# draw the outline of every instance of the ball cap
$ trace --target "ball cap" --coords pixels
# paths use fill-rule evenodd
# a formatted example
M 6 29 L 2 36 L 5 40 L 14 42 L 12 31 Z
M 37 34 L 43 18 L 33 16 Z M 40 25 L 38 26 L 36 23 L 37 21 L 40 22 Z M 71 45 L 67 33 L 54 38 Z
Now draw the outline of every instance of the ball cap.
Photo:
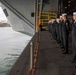
M 76 15 L 76 12 L 73 12 L 73 15 Z
M 67 13 L 63 13 L 65 14 L 62 14 L 62 16 L 67 16 Z

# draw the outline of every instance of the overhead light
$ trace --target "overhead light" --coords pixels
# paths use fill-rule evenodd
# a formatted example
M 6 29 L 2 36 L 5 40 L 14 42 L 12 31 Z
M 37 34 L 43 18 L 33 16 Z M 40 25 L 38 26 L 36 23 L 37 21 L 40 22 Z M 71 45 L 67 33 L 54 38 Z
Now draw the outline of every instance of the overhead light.
M 65 9 L 67 8 L 66 6 Z
M 71 4 L 67 5 L 70 6 L 70 5 Z
M 68 3 L 71 3 L 71 1 L 68 1 Z

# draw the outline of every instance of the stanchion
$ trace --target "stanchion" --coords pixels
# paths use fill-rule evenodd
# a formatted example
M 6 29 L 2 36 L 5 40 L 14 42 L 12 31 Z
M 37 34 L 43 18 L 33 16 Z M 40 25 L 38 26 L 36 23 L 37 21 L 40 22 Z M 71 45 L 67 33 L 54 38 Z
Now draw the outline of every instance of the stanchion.
M 34 75 L 36 67 L 37 59 L 38 53 L 38 49 L 40 41 L 40 32 L 39 30 L 38 37 L 34 50 L 34 53 L 33 50 L 33 44 L 34 43 L 30 42 L 30 68 L 28 74 L 29 75 Z M 34 59 L 33 60 L 33 58 L 34 58 Z
M 30 69 L 33 69 L 33 47 L 32 49 L 33 45 L 31 41 L 30 44 Z
M 30 68 L 28 74 L 29 75 L 34 75 L 33 64 L 33 44 L 34 43 L 30 42 Z

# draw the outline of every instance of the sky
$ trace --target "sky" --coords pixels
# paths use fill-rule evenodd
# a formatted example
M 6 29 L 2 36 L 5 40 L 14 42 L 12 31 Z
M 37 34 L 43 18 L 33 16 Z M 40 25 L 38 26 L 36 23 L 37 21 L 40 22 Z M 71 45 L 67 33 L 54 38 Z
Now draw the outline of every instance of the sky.
M 7 19 L 1 7 L 0 8 L 0 20 L 7 20 Z

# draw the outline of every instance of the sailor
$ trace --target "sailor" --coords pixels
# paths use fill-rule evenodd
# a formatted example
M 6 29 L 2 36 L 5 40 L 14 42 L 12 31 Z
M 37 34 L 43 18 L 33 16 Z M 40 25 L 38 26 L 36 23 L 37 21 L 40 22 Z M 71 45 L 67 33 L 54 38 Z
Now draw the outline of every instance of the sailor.
M 74 59 L 73 57 L 73 61 L 76 65 L 76 12 L 74 12 L 73 15 L 73 19 L 74 19 L 73 23 L 72 32 L 72 43 L 73 53 Z
M 63 54 L 67 54 L 68 52 L 68 42 L 69 30 L 69 21 L 67 19 L 67 14 L 65 12 L 63 15 L 62 13 L 63 20 L 62 29 L 63 41 L 64 46 L 64 50 Z
M 49 32 L 52 32 L 52 20 L 49 20 L 48 24 L 49 30 Z
M 60 41 L 59 30 L 59 19 L 57 17 L 56 22 L 56 30 L 57 42 L 59 45 Z
M 48 23 L 49 33 L 50 31 L 50 21 L 49 19 Z
M 59 27 L 60 39 L 60 47 L 63 48 L 64 48 L 63 43 L 62 31 L 62 27 L 63 21 L 62 16 L 60 16 Z
M 57 39 L 56 34 L 56 29 L 55 25 L 56 21 L 55 19 L 52 19 L 52 34 L 54 39 L 56 40 Z
M 53 35 L 53 24 L 54 20 L 52 18 L 51 21 L 51 27 L 52 37 Z

